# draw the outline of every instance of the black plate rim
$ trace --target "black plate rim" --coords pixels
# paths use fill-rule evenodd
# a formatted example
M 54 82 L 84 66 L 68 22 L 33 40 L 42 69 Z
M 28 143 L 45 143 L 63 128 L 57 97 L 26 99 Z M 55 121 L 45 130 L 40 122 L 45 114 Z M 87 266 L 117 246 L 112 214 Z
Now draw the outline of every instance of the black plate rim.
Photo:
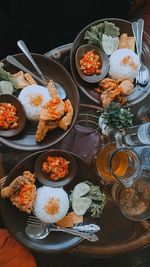
M 39 243 L 38 248 L 35 248 L 35 243 L 38 243 L 38 240 L 34 240 L 29 238 L 23 239 L 22 240 L 23 235 L 22 232 L 17 232 L 9 230 L 9 225 L 5 219 L 5 215 L 3 207 L 3 201 L 5 200 L 0 197 L 0 209 L 2 218 L 7 228 L 10 233 L 16 240 L 30 249 L 34 251 L 43 253 L 47 254 L 48 253 L 52 253 L 57 254 L 55 253 L 60 253 L 69 249 L 73 248 L 81 243 L 81 242 L 85 240 L 81 237 L 76 236 L 72 236 L 72 238 L 69 242 L 69 245 L 67 246 L 61 247 L 61 244 L 60 244 L 58 249 L 56 250 L 55 246 L 53 244 L 50 249 L 46 244 L 42 249 L 42 247 Z M 10 182 L 8 182 L 9 180 L 9 178 L 15 170 L 17 168 L 26 160 L 28 160 L 33 157 L 36 156 L 37 156 L 44 152 L 48 152 L 49 150 L 45 149 L 47 150 L 38 151 L 31 154 L 23 159 L 17 164 L 14 167 L 8 175 L 3 187 L 7 186 L 13 179 L 10 180 Z M 83 159 L 77 155 L 71 152 L 67 151 L 65 152 L 69 152 L 72 156 L 76 158 L 84 164 L 86 164 L 89 169 L 92 170 L 91 169 Z M 70 241 L 72 240 L 73 242 Z
M 62 136 L 57 140 L 50 143 L 49 145 L 47 144 L 40 145 L 40 147 L 33 145 L 27 146 L 20 143 L 19 144 L 11 139 L 12 138 L 5 138 L 0 136 L 0 142 L 5 145 L 18 150 L 29 151 L 38 151 L 42 149 L 46 149 L 52 146 L 62 140 L 69 132 L 72 128 L 77 118 L 78 114 L 78 112 L 74 113 L 73 119 L 71 124 L 67 130 L 63 132 Z M 48 56 L 36 53 L 32 53 L 33 56 L 37 56 L 40 57 L 45 58 L 45 60 L 53 62 L 53 64 L 57 65 L 66 75 L 72 84 L 74 88 L 74 91 L 76 95 L 76 102 L 78 107 L 78 111 L 79 111 L 80 99 L 78 89 L 76 84 L 73 79 L 71 75 L 65 67 L 57 61 L 53 59 L 48 57 Z M 23 53 L 13 54 L 14 57 L 17 56 L 23 55 Z M 2 62 L 7 59 L 5 57 L 2 61 Z

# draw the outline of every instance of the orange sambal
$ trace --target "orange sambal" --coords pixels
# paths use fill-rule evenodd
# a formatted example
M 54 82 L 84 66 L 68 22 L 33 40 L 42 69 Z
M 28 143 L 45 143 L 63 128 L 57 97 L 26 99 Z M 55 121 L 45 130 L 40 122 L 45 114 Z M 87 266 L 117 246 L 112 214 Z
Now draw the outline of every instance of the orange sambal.
M 7 130 L 17 128 L 18 124 L 18 116 L 16 115 L 17 111 L 15 106 L 10 103 L 7 103 L 3 102 L 5 103 L 0 103 L 0 129 Z
M 86 52 L 80 60 L 80 68 L 85 75 L 90 75 L 97 74 L 97 75 L 101 73 L 101 69 L 100 69 L 101 67 L 100 56 L 93 51 L 95 50 L 90 50 Z
M 42 169 L 44 172 L 49 174 L 49 179 L 53 180 L 54 181 L 65 178 L 68 173 L 69 169 L 69 161 L 60 156 L 48 156 L 46 160 L 42 165 Z

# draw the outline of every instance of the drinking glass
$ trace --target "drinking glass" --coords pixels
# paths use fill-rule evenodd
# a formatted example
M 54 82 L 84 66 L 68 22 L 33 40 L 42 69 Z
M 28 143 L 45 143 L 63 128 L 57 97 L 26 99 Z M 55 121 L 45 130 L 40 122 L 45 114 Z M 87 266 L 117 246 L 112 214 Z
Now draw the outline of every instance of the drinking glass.
M 150 107 L 148 106 L 144 106 L 140 108 L 137 114 L 137 117 L 140 121 L 145 122 L 150 122 Z
M 149 177 L 143 176 L 141 176 L 131 187 L 127 188 L 122 185 L 122 184 L 117 182 L 113 184 L 111 193 L 114 200 L 115 200 L 119 207 L 123 215 L 127 218 L 134 221 L 141 221 L 146 219 L 150 217 L 150 181 Z
M 103 180 L 109 183 L 113 183 L 117 180 L 122 183 L 125 187 L 129 187 L 130 186 L 138 179 L 141 172 L 141 167 L 140 160 L 137 153 L 132 149 L 127 147 L 122 144 L 121 134 L 116 133 L 118 134 L 115 134 L 115 138 L 116 142 L 112 142 L 105 145 L 101 148 L 96 158 L 96 168 L 98 173 Z
M 150 145 L 150 123 L 145 123 L 143 124 L 129 128 L 127 133 L 125 134 L 124 139 L 126 144 L 132 146 L 133 146 Z
M 139 147 L 135 147 L 134 150 L 139 156 L 141 164 L 141 169 L 144 170 L 148 170 L 149 172 L 150 168 L 150 146 L 141 146 Z

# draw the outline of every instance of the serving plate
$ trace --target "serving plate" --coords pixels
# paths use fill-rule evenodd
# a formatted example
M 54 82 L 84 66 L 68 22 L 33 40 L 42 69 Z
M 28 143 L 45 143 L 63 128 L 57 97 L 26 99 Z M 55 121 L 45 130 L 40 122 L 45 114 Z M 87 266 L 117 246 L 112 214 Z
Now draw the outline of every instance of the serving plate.
M 79 33 L 74 42 L 71 51 L 70 56 L 70 60 L 71 72 L 74 79 L 76 83 L 79 88 L 86 96 L 97 104 L 101 105 L 100 100 L 100 94 L 96 92 L 95 91 L 95 87 L 96 89 L 98 87 L 98 83 L 92 84 L 89 83 L 84 81 L 80 76 L 77 70 L 75 62 L 76 52 L 79 47 L 87 43 L 87 42 L 88 41 L 84 40 L 84 35 L 86 31 L 90 29 L 90 27 L 106 21 L 114 23 L 116 26 L 120 28 L 120 34 L 125 33 L 129 34 L 127 35 L 129 36 L 133 36 L 132 30 L 130 22 L 125 20 L 114 18 L 106 18 L 104 19 L 98 20 L 88 25 Z M 127 107 L 132 106 L 140 102 L 145 99 L 150 92 L 150 79 L 148 83 L 146 86 L 144 86 L 136 85 L 131 95 L 127 97 L 128 101 L 126 105 Z M 142 60 L 145 65 L 149 68 L 150 66 L 150 57 L 146 56 L 150 53 L 149 39 L 148 35 L 144 32 L 143 39 L 143 49 Z
M 62 233 L 50 233 L 45 239 L 39 240 L 34 240 L 27 237 L 24 231 L 28 215 L 24 212 L 22 212 L 11 204 L 8 198 L 4 199 L 0 198 L 0 206 L 2 218 L 6 226 L 11 233 L 14 237 L 16 239 L 24 245 L 33 250 L 46 253 L 56 253 L 64 251 L 77 245 L 84 240 L 80 237 L 76 237 L 68 234 Z M 94 172 L 91 169 L 82 159 L 75 154 L 71 153 L 71 154 L 75 159 L 77 163 L 77 172 L 75 177 L 68 185 L 64 186 L 65 191 L 68 192 L 79 182 L 87 180 L 92 181 L 93 184 L 96 184 L 96 180 Z M 34 165 L 36 160 L 41 153 L 48 151 L 49 150 L 39 151 L 32 154 L 24 159 L 14 167 L 7 177 L 5 182 L 4 187 L 8 185 L 19 175 L 23 173 L 23 171 L 28 170 L 33 173 L 34 171 Z M 90 216 L 85 216 L 84 223 L 90 222 L 91 223 L 92 221 Z M 36 184 L 37 187 L 42 186 L 37 179 Z M 97 220 L 93 220 L 94 222 Z
M 56 129 L 52 131 L 48 132 L 45 138 L 38 144 L 35 139 L 35 134 L 37 127 L 37 123 L 29 121 L 27 121 L 26 125 L 21 133 L 14 137 L 8 138 L 0 137 L 0 142 L 6 145 L 16 149 L 30 151 L 30 150 L 34 151 L 38 150 L 45 149 L 55 144 L 61 140 L 70 131 L 76 120 L 78 114 L 79 98 L 78 90 L 71 76 L 68 72 L 62 65 L 57 62 L 42 55 L 38 54 L 32 54 L 32 55 L 43 73 L 46 79 L 52 79 L 63 87 L 66 91 L 67 97 L 71 101 L 74 111 L 73 119 L 71 124 L 66 131 L 60 129 Z M 13 56 L 34 73 L 36 72 L 33 67 L 26 57 L 22 54 L 18 54 Z M 19 69 L 13 66 L 4 59 L 2 61 L 4 64 L 4 69 L 13 74 L 19 71 Z M 16 95 L 17 97 L 17 92 Z

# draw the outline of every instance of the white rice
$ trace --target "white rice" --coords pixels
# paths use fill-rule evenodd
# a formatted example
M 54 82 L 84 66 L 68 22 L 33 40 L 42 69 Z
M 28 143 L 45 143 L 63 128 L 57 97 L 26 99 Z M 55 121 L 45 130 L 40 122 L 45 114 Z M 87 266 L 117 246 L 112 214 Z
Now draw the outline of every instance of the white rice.
M 60 220 L 67 214 L 69 207 L 69 201 L 67 193 L 65 192 L 63 188 L 52 188 L 47 186 L 43 186 L 37 189 L 37 195 L 34 208 L 34 214 L 42 221 L 48 223 L 54 223 Z
M 24 107 L 26 113 L 27 119 L 31 120 L 32 121 L 37 121 L 39 120 L 39 116 L 42 108 L 45 104 L 45 103 L 51 99 L 50 95 L 47 88 L 39 85 L 30 85 L 22 89 L 22 90 L 18 98 Z M 40 101 L 37 100 L 39 99 Z
M 123 49 L 119 49 L 114 52 L 113 53 L 109 58 L 110 62 L 109 76 L 114 79 L 129 79 L 133 80 L 136 76 L 140 66 L 140 63 L 138 55 L 130 49 L 124 48 Z

